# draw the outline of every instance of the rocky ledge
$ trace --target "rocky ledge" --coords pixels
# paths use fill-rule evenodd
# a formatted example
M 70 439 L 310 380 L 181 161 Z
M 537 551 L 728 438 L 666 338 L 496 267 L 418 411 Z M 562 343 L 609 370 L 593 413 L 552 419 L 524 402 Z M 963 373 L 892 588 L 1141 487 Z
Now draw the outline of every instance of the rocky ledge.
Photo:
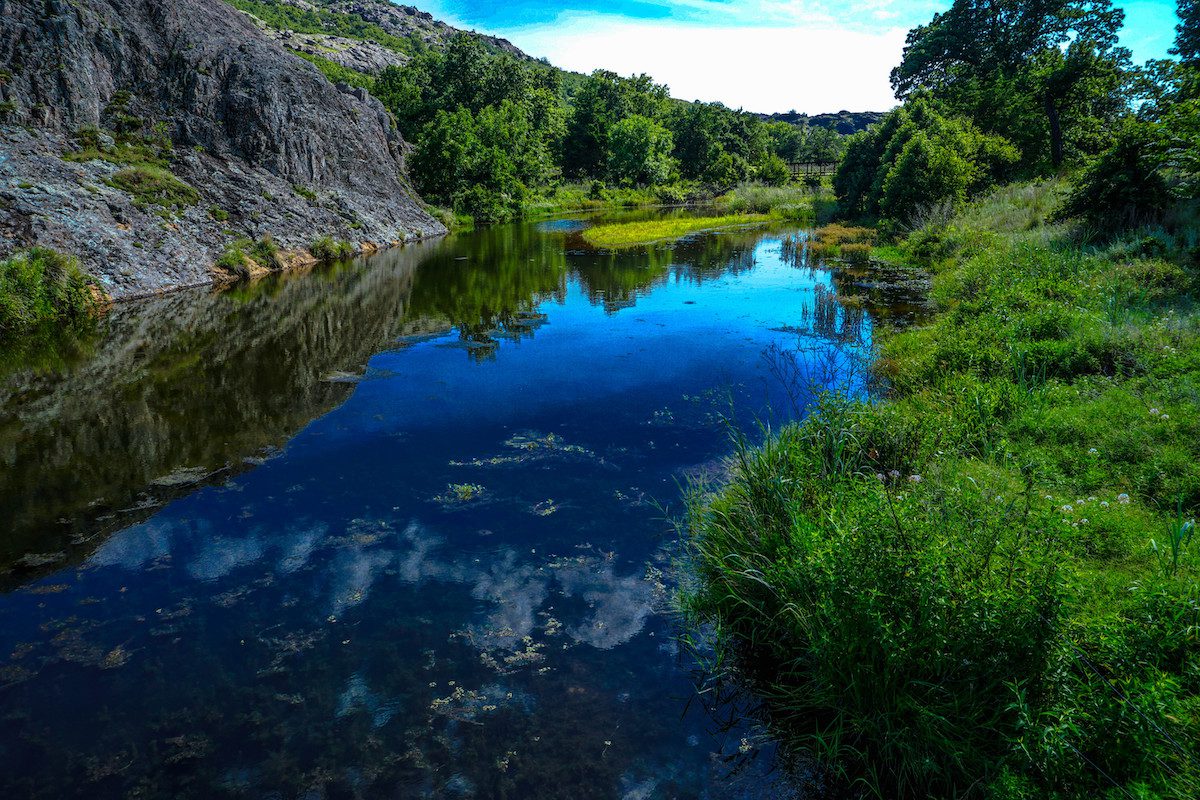
M 295 259 L 319 236 L 330 235 L 365 250 L 446 232 L 426 211 L 404 176 L 404 144 L 383 106 L 360 89 L 332 85 L 318 70 L 265 37 L 249 19 L 218 0 L 0 0 L 0 255 L 36 244 L 76 255 L 115 300 L 221 280 L 216 263 L 233 241 L 269 238 Z

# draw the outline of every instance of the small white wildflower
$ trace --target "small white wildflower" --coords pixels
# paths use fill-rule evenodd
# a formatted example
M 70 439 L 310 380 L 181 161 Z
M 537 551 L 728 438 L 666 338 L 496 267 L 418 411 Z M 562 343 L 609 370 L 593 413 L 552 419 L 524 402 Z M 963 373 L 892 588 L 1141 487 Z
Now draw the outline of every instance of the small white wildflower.
M 1089 454 L 1094 455 L 1098 454 L 1098 450 L 1095 448 L 1090 448 L 1088 451 Z
M 1073 513 L 1074 509 L 1072 505 L 1068 504 L 1061 507 L 1061 511 L 1068 514 Z
M 1089 524 L 1089 520 L 1086 518 L 1084 518 L 1080 520 L 1080 524 L 1085 525 Z
M 1101 507 L 1106 509 L 1110 507 L 1110 505 L 1108 501 L 1101 501 L 1100 504 Z
M 1161 420 L 1159 421 L 1165 421 L 1169 420 L 1169 415 L 1168 415 L 1164 413 L 1160 415 L 1159 419 Z
M 1159 414 L 1159 409 L 1155 408 L 1151 408 L 1149 412 L 1151 416 L 1158 416 Z
M 1078 528 L 1079 527 L 1079 523 L 1075 522 L 1077 523 L 1072 523 L 1072 527 L 1074 528 Z
M 1046 495 L 1045 498 L 1046 500 L 1051 501 L 1054 499 L 1052 495 Z
M 893 479 L 898 479 L 901 474 L 898 470 L 893 469 L 887 474 Z
M 1094 496 L 1090 496 L 1087 498 L 1089 503 L 1090 502 L 1094 502 L 1098 499 Z
M 885 475 L 882 473 L 877 473 L 876 478 L 881 482 L 885 481 Z
M 921 475 L 915 474 L 908 477 L 909 482 L 914 484 L 919 483 L 923 480 Z
M 1123 504 L 1129 504 L 1130 500 L 1130 496 L 1125 493 L 1121 493 L 1116 498 L 1118 503 Z

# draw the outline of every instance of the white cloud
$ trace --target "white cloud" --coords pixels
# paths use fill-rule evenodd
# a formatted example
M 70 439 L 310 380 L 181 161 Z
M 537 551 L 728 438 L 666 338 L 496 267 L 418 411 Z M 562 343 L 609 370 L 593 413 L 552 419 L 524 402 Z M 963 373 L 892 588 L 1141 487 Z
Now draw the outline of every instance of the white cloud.
M 552 24 L 540 24 L 500 32 L 521 48 L 560 67 L 586 73 L 600 67 L 625 75 L 643 72 L 670 86 L 672 96 L 686 100 L 720 101 L 732 107 L 767 113 L 793 109 L 810 113 L 891 109 L 896 103 L 887 78 L 892 67 L 899 62 L 907 29 L 903 27 L 879 28 L 873 31 L 827 24 L 780 27 L 708 27 L 657 21 L 642 21 L 602 14 L 564 13 Z

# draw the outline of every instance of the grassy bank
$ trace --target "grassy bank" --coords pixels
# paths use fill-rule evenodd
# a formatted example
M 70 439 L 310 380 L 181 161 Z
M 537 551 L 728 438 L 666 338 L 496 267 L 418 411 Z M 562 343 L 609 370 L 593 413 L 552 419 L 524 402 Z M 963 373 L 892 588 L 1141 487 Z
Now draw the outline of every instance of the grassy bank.
M 788 748 L 816 760 L 818 781 L 855 797 L 1200 797 L 1200 549 L 1192 521 L 1200 502 L 1200 319 L 1197 309 L 1196 232 L 1144 230 L 1104 245 L 1087 245 L 1077 231 L 1045 222 L 1062 187 L 1045 184 L 1006 189 L 945 222 L 918 229 L 892 252 L 933 272 L 937 317 L 926 327 L 881 335 L 875 370 L 890 388 L 886 400 L 871 404 L 827 394 L 804 423 L 775 432 L 759 447 L 740 447 L 729 485 L 691 498 L 689 523 L 697 580 L 683 600 L 692 620 L 715 630 L 712 671 L 761 697 L 769 726 Z
M 0 260 L 0 340 L 23 333 L 42 324 L 70 322 L 86 317 L 96 309 L 98 295 L 93 281 L 82 272 L 77 260 L 46 248 L 33 248 Z
M 613 249 L 631 247 L 676 239 L 690 233 L 732 227 L 765 223 L 775 218 L 765 214 L 734 214 L 718 216 L 683 217 L 601 225 L 585 229 L 582 234 L 585 241 L 594 247 Z

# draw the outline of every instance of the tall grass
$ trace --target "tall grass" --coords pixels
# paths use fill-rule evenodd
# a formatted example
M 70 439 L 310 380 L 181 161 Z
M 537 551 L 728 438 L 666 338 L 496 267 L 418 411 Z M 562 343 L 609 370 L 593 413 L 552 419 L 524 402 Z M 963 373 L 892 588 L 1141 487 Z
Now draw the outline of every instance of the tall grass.
M 48 322 L 70 322 L 84 318 L 96 309 L 98 295 L 92 280 L 83 273 L 77 260 L 47 248 L 36 247 L 0 260 L 0 339 L 7 338 Z
M 1013 187 L 909 235 L 897 251 L 934 269 L 935 320 L 923 328 L 880 334 L 875 368 L 892 389 L 886 400 L 868 403 L 826 396 L 803 423 L 768 434 L 756 449 L 740 441 L 730 483 L 691 495 L 687 522 L 697 582 L 682 598 L 691 622 L 716 630 L 708 668 L 762 700 L 763 714 L 786 748 L 814 759 L 829 791 L 880 797 L 1186 798 L 1200 796 L 1200 547 L 1192 533 L 1200 501 L 1200 319 L 1184 236 L 1163 234 L 1162 246 L 1125 242 L 1084 245 L 1070 229 L 1042 224 L 1060 184 Z

